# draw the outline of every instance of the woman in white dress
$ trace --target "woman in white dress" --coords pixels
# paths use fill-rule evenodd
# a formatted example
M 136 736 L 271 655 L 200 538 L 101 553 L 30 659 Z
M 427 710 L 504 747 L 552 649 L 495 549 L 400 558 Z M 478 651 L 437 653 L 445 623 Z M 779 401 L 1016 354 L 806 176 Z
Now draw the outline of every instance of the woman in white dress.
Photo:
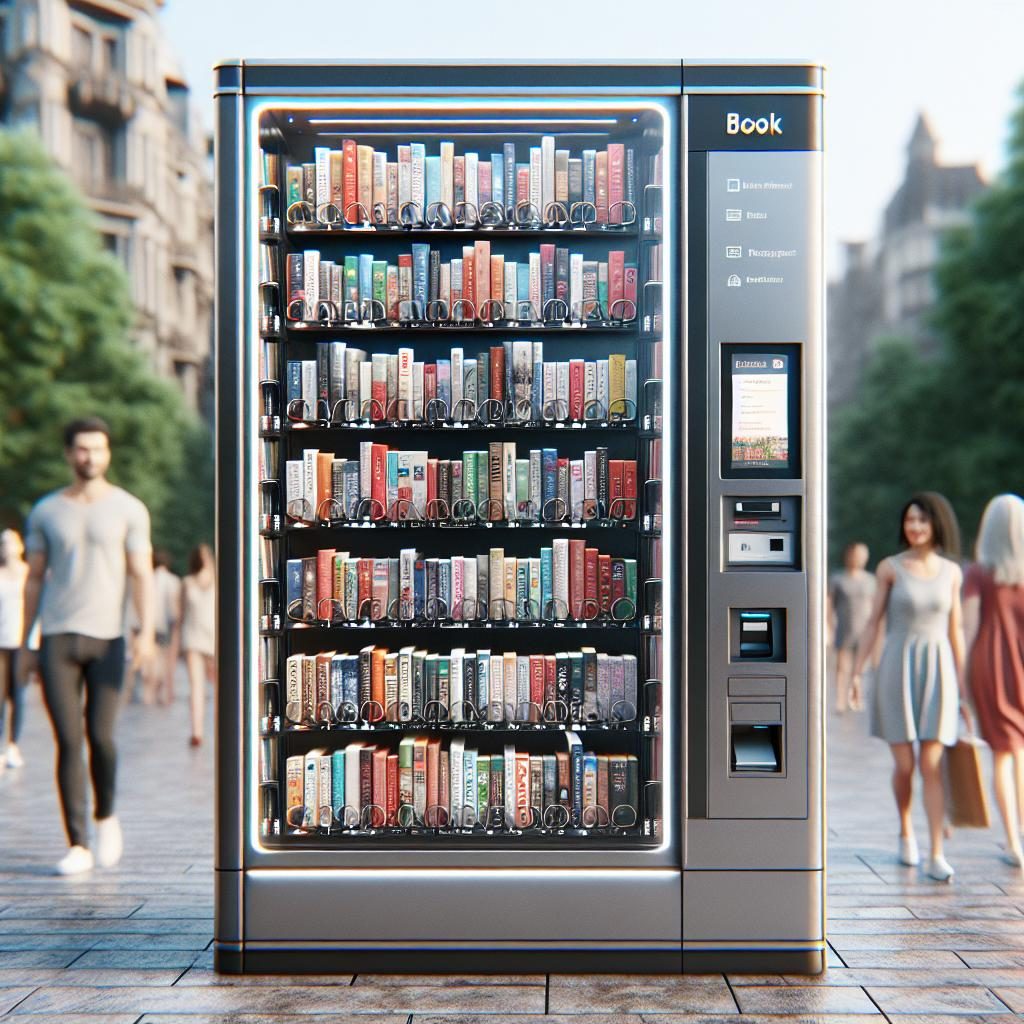
M 871 733 L 889 743 L 894 760 L 892 784 L 900 821 L 899 860 L 907 866 L 917 865 L 920 859 L 911 821 L 911 804 L 915 759 L 921 773 L 931 847 L 928 875 L 938 881 L 950 881 L 954 873 L 943 852 L 945 802 L 941 768 L 943 750 L 957 741 L 958 713 L 968 715 L 963 679 L 964 647 L 960 597 L 962 573 L 954 559 L 959 555 L 959 531 L 950 505 L 941 495 L 927 492 L 913 496 L 901 512 L 900 545 L 904 550 L 883 560 L 877 568 L 877 590 L 871 617 L 859 641 L 854 669 L 854 686 L 859 692 L 861 674 L 873 651 L 883 615 L 886 621 L 886 636 L 877 672 L 872 712 Z
M 201 544 L 194 548 L 189 557 L 189 572 L 181 582 L 181 649 L 184 655 L 190 688 L 191 730 L 191 746 L 198 747 L 202 744 L 206 688 L 206 681 L 214 682 L 215 624 L 215 574 L 213 553 L 208 544 Z

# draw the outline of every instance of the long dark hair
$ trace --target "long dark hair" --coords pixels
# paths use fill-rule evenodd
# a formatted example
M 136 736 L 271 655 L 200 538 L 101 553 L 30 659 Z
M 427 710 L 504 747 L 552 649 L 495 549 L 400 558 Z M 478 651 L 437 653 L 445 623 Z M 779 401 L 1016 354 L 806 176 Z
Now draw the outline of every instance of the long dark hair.
M 190 552 L 188 560 L 188 569 L 190 575 L 196 575 L 201 571 L 204 566 L 204 562 L 203 555 L 204 551 L 208 553 L 211 564 L 213 561 L 213 552 L 208 544 L 202 543 L 195 546 Z
M 902 549 L 909 548 L 904 529 L 904 520 L 909 509 L 913 506 L 917 506 L 932 526 L 934 546 L 947 557 L 955 561 L 961 558 L 961 544 L 960 531 L 957 518 L 950 502 L 939 492 L 926 491 L 917 493 L 906 502 L 899 515 L 899 544 Z

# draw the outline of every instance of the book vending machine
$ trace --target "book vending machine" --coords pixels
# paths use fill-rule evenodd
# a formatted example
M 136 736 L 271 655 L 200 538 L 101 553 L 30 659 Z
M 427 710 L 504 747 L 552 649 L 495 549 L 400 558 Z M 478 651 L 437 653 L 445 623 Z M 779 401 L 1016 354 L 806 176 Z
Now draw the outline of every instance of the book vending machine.
M 218 735 L 215 962 L 219 971 L 821 971 L 824 965 L 822 622 L 824 523 L 821 67 L 799 63 L 396 64 L 235 61 L 217 66 Z

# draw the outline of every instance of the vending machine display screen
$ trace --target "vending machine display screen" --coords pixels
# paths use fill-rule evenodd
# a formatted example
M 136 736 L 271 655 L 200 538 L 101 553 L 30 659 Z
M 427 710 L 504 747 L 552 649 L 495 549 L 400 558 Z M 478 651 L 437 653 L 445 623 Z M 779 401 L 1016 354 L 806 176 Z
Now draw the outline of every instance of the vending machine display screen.
M 731 356 L 730 374 L 732 404 L 730 458 L 733 469 L 754 468 L 786 469 L 789 464 L 788 357 L 781 353 L 736 353 Z

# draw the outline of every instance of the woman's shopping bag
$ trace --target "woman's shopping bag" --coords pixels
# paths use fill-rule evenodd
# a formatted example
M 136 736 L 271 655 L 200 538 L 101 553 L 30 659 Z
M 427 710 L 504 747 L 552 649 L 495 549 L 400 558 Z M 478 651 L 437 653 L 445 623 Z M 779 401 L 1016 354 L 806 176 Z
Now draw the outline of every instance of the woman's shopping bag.
M 957 827 L 988 828 L 992 822 L 982 768 L 981 750 L 986 746 L 977 736 L 968 735 L 958 739 L 956 745 L 946 749 L 944 760 L 948 815 L 950 822 Z

